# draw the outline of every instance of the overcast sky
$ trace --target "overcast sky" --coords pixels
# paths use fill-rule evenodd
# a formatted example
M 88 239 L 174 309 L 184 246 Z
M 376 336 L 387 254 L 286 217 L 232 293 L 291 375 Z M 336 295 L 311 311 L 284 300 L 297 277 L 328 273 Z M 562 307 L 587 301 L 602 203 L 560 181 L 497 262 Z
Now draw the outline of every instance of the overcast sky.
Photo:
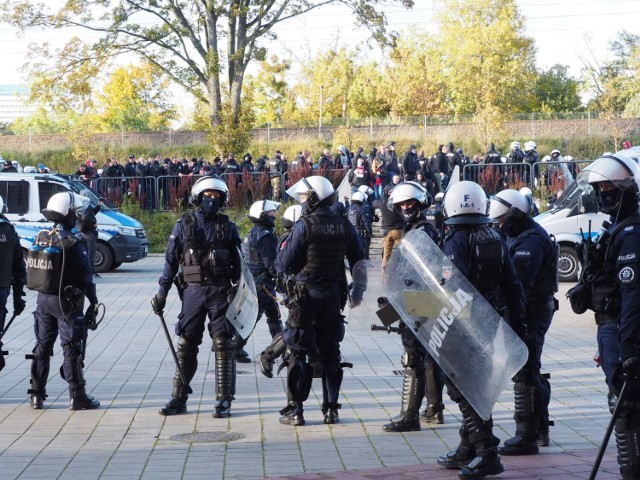
M 517 3 L 526 20 L 526 34 L 534 38 L 537 49 L 537 67 L 545 69 L 557 63 L 570 66 L 569 74 L 579 77 L 581 66 L 580 56 L 589 57 L 593 54 L 600 60 L 606 60 L 608 51 L 608 42 L 614 39 L 618 31 L 625 29 L 637 33 L 640 16 L 640 0 L 518 0 Z M 343 45 L 354 46 L 366 40 L 367 31 L 354 29 L 352 15 L 345 8 L 333 6 L 315 11 L 301 18 L 293 19 L 280 25 L 277 31 L 280 39 L 268 45 L 271 52 L 302 61 L 308 60 L 309 56 L 320 50 Z M 19 38 L 15 30 L 2 25 L 0 29 L 0 64 L 4 65 L 0 84 L 21 83 L 25 81 L 18 70 L 25 61 L 29 42 L 49 41 L 53 43 L 62 44 L 66 38 L 61 31 L 53 32 L 29 31 L 24 38 Z M 410 13 L 398 7 L 385 8 L 390 28 L 399 32 L 406 31 L 411 25 L 435 33 L 435 25 L 432 19 L 433 7 L 431 0 L 415 0 L 415 7 Z M 379 53 L 374 50 L 369 53 L 375 58 L 379 58 Z

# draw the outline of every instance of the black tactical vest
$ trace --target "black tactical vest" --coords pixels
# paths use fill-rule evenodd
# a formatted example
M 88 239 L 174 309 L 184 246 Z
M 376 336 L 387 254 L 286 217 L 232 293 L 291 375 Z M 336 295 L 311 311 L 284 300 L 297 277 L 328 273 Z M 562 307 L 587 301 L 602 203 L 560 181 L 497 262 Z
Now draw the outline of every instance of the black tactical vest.
M 344 270 L 344 258 L 349 237 L 349 230 L 347 226 L 347 220 L 337 215 L 312 215 L 301 217 L 307 227 L 307 262 L 302 272 L 308 275 L 320 276 L 341 275 Z
M 194 213 L 190 213 L 183 216 L 182 223 L 186 241 L 181 261 L 185 283 L 191 284 L 204 284 L 229 278 L 231 271 L 231 255 L 227 243 L 228 217 L 218 213 L 215 229 L 214 238 L 205 240 L 202 230 L 197 228 L 197 220 Z
M 504 258 L 507 253 L 500 236 L 497 232 L 488 226 L 482 226 L 471 231 L 469 235 L 469 260 L 470 270 L 469 280 L 496 310 L 499 311 L 506 306 L 499 287 L 499 282 L 504 266 Z
M 355 227 L 358 234 L 362 236 L 364 233 L 364 223 L 362 220 L 362 215 L 364 214 L 364 210 L 362 206 L 355 205 L 357 206 L 351 206 L 347 211 L 347 217 L 351 224 Z
M 257 277 L 263 274 L 268 276 L 268 269 L 265 267 L 258 248 L 259 243 L 263 237 L 270 235 L 275 239 L 275 235 L 271 230 L 254 225 L 246 236 L 242 245 L 242 249 L 245 262 L 247 266 L 254 276 Z

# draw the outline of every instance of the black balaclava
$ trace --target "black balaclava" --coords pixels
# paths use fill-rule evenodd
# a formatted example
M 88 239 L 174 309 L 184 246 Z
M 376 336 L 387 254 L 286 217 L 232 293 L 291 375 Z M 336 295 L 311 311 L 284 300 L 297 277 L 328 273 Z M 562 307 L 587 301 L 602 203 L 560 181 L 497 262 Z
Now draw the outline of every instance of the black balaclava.
M 210 217 L 215 216 L 218 212 L 220 208 L 221 204 L 220 198 L 214 198 L 203 196 L 201 202 L 200 206 L 205 216 Z

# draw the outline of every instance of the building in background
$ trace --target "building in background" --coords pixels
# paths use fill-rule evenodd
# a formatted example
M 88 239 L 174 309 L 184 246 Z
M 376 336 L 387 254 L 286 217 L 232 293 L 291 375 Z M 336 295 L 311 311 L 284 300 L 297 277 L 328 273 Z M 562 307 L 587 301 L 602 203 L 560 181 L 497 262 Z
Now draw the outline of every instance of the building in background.
M 28 87 L 20 85 L 4 84 L 0 84 L 0 123 L 10 123 L 18 118 L 29 116 L 36 112 L 36 106 L 28 104 L 29 91 Z

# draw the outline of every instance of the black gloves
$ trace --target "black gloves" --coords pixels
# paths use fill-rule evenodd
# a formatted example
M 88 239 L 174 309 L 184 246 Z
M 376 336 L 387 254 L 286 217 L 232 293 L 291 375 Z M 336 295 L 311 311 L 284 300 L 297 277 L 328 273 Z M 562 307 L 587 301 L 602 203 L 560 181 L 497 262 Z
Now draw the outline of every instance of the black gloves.
M 164 309 L 166 305 L 166 297 L 159 294 L 156 294 L 153 298 L 151 302 L 151 305 L 153 310 L 155 314 L 160 315 L 162 314 Z
M 230 305 L 234 299 L 237 293 L 238 289 L 238 284 L 235 284 L 231 286 L 227 292 L 227 301 Z
M 632 356 L 623 361 L 623 370 L 625 375 L 630 378 L 637 378 L 640 373 L 640 357 L 636 356 Z
M 85 313 L 85 319 L 88 329 L 95 330 L 97 327 L 96 319 L 97 313 L 97 304 L 92 304 L 88 306 L 88 307 Z
M 21 292 L 18 295 L 14 294 L 13 304 L 14 310 L 14 314 L 16 315 L 20 315 L 24 310 L 26 306 L 25 300 L 21 297 L 25 294 Z

